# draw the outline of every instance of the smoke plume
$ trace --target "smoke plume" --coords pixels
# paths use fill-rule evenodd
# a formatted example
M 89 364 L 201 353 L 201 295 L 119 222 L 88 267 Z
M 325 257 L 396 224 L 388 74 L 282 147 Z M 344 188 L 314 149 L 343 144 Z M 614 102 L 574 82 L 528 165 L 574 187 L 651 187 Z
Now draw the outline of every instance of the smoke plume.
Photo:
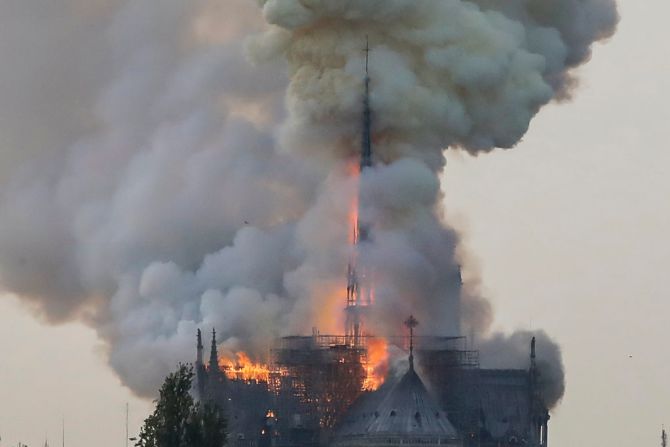
M 138 394 L 151 395 L 174 364 L 192 356 L 195 328 L 217 327 L 225 350 L 243 349 L 261 358 L 274 337 L 319 327 L 322 332 L 341 331 L 346 267 L 352 255 L 350 215 L 360 185 L 363 219 L 372 226 L 372 241 L 359 262 L 372 266 L 377 307 L 374 319 L 380 332 L 397 332 L 403 315 L 415 313 L 424 332 L 445 335 L 477 333 L 485 355 L 496 365 L 526 367 L 529 334 L 488 337 L 491 308 L 472 283 L 461 282 L 458 236 L 441 211 L 439 176 L 444 168 L 444 149 L 454 147 L 476 154 L 517 144 L 535 114 L 550 101 L 569 98 L 576 83 L 573 69 L 588 60 L 592 43 L 612 35 L 618 18 L 614 0 L 260 0 L 257 5 L 247 0 L 50 0 L 25 0 L 0 5 L 0 58 L 16 60 L 0 72 L 0 184 L 0 285 L 19 296 L 48 322 L 79 319 L 96 328 L 109 347 L 109 362 L 125 383 Z M 359 150 L 366 37 L 369 41 L 375 167 L 358 178 L 349 174 Z M 559 400 L 563 390 L 563 373 L 559 348 L 545 336 L 538 345 L 540 358 L 546 348 L 546 375 L 554 385 L 549 404 Z

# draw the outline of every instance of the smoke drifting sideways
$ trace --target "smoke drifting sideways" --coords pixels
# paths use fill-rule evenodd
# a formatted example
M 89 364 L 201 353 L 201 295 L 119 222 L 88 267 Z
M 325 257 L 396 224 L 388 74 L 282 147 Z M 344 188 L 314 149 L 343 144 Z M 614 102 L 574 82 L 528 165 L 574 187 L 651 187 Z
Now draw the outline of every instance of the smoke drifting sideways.
M 53 0 L 47 9 L 37 0 L 24 0 L 18 9 L 0 5 L 0 42 L 0 58 L 22 53 L 25 58 L 0 73 L 0 159 L 0 283 L 52 323 L 78 319 L 94 327 L 109 346 L 109 361 L 124 383 L 140 395 L 151 396 L 176 362 L 192 357 L 195 328 L 217 327 L 224 351 L 244 350 L 262 359 L 273 337 L 320 328 L 322 332 L 341 331 L 346 268 L 352 254 L 349 218 L 360 185 L 363 219 L 372 226 L 372 240 L 358 262 L 369 265 L 375 292 L 375 331 L 397 333 L 404 315 L 414 312 L 426 334 L 475 333 L 492 366 L 526 367 L 529 334 L 489 335 L 493 312 L 474 281 L 461 281 L 458 236 L 441 210 L 440 182 L 446 147 L 460 148 L 473 154 L 514 146 L 526 131 L 533 116 L 549 101 L 569 99 L 575 85 L 574 68 L 588 60 L 592 44 L 613 34 L 618 18 L 613 0 L 462 1 L 458 0 L 271 0 L 254 3 L 244 0 L 101 0 L 95 1 Z M 359 148 L 366 35 L 372 48 L 370 69 L 376 166 L 357 179 L 348 174 Z M 541 366 L 553 384 L 549 406 L 559 401 L 564 389 L 560 349 L 541 333 L 537 353 L 550 352 Z

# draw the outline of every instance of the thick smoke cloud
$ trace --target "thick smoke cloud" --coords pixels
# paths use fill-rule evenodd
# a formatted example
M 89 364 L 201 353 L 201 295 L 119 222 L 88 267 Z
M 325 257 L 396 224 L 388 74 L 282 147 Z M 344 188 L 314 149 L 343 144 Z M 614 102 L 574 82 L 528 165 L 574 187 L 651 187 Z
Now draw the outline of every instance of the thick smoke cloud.
M 93 326 L 108 343 L 110 363 L 126 384 L 139 394 L 151 395 L 172 365 L 191 357 L 195 328 L 217 327 L 225 350 L 243 349 L 262 357 L 274 336 L 320 328 L 322 332 L 341 330 L 345 268 L 352 255 L 349 219 L 359 182 L 348 173 L 359 149 L 364 37 L 369 36 L 375 156 L 380 164 L 360 178 L 363 219 L 373 227 L 373 240 L 358 261 L 374 271 L 377 331 L 398 332 L 398 315 L 413 312 L 421 321 L 421 331 L 440 334 L 477 333 L 494 365 L 526 367 L 528 334 L 485 338 L 492 318 L 489 303 L 478 293 L 476 281 L 461 281 L 458 237 L 440 210 L 439 175 L 444 166 L 443 149 L 452 146 L 476 153 L 517 144 L 534 116 L 549 101 L 568 97 L 574 84 L 573 68 L 589 59 L 591 44 L 612 34 L 618 17 L 612 0 L 471 1 L 451 0 L 271 0 L 255 3 L 245 0 L 97 0 L 24 0 L 0 5 L 0 58 L 26 57 L 0 72 L 0 185 L 0 285 L 23 298 L 40 316 L 55 323 L 78 318 Z M 550 404 L 561 398 L 563 388 L 560 352 L 552 341 L 541 340 L 547 348 L 547 375 L 555 385 Z
M 284 128 L 287 146 L 314 150 L 321 135 L 346 139 L 356 130 L 359 104 L 354 86 L 359 85 L 365 38 L 369 37 L 373 51 L 372 77 L 374 81 L 373 101 L 381 113 L 375 126 L 384 150 L 379 154 L 385 162 L 405 156 L 418 157 L 437 169 L 443 165 L 442 149 L 449 146 L 459 146 L 473 152 L 513 147 L 525 133 L 532 118 L 541 107 L 557 96 L 564 95 L 572 83 L 569 69 L 587 60 L 592 42 L 611 35 L 618 18 L 613 0 L 493 1 L 432 0 L 352 1 L 320 0 L 262 0 L 265 18 L 279 28 L 268 33 L 266 42 L 258 45 L 276 48 L 279 40 L 283 45 L 279 48 L 290 61 L 292 73 L 290 109 L 292 118 Z
M 560 400 L 565 390 L 564 369 L 561 352 L 559 346 L 549 338 L 545 332 L 541 331 L 534 332 L 526 331 L 518 331 L 508 336 L 499 333 L 493 334 L 481 343 L 480 352 L 483 367 L 506 368 L 517 368 L 521 365 L 528 365 L 530 340 L 535 336 L 537 343 L 537 368 L 539 373 L 538 382 L 541 389 L 541 394 L 548 408 L 554 407 Z

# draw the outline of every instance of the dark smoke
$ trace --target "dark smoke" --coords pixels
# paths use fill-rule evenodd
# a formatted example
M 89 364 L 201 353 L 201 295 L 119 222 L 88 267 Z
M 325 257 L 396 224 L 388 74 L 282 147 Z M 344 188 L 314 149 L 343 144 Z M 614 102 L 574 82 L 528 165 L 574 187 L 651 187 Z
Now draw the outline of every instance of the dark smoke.
M 530 340 L 535 336 L 537 341 L 537 365 L 539 373 L 539 382 L 542 389 L 542 395 L 548 408 L 553 408 L 561 399 L 565 390 L 564 367 L 560 347 L 543 331 L 518 331 L 510 335 L 494 333 L 479 345 L 482 366 L 492 368 L 517 368 L 521 365 L 529 366 Z
M 247 0 L 22 0 L 0 4 L 0 57 L 9 62 L 0 73 L 0 283 L 52 323 L 79 319 L 96 328 L 110 348 L 110 363 L 128 386 L 141 395 L 151 395 L 173 364 L 191 356 L 195 327 L 217 327 L 227 350 L 245 349 L 260 356 L 274 337 L 319 326 L 325 333 L 339 328 L 350 235 L 346 225 L 357 186 L 345 171 L 358 150 L 363 66 L 362 44 L 368 34 L 372 48 L 372 98 L 376 155 L 381 165 L 362 178 L 365 218 L 374 223 L 374 243 L 362 261 L 374 265 L 380 330 L 397 331 L 399 314 L 416 313 L 426 332 L 447 334 L 475 332 L 486 340 L 491 318 L 490 306 L 470 279 L 461 285 L 458 236 L 444 221 L 438 177 L 444 166 L 443 148 L 459 147 L 473 153 L 516 145 L 534 116 L 549 101 L 568 97 L 575 82 L 573 68 L 589 59 L 592 43 L 612 35 L 617 19 L 615 3 L 607 0 L 498 1 L 424 0 L 276 0 L 259 2 L 262 9 Z M 490 356 L 495 365 L 527 367 L 527 333 L 483 341 L 483 360 Z M 557 345 L 542 338 L 552 390 L 550 404 L 562 396 L 563 372 Z

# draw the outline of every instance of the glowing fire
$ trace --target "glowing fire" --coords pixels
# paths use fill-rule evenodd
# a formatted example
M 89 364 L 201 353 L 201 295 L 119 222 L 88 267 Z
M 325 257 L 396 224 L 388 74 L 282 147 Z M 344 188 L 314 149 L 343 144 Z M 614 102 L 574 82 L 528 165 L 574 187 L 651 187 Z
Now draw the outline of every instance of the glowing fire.
M 227 358 L 221 358 L 219 361 L 219 365 L 229 379 L 234 380 L 238 380 L 264 382 L 269 382 L 270 368 L 266 365 L 253 362 L 245 352 L 239 352 L 235 354 L 238 359 L 234 360 Z
M 373 391 L 379 388 L 384 382 L 388 369 L 388 344 L 386 340 L 381 338 L 373 338 L 368 341 L 367 349 L 366 378 L 364 385 L 365 390 Z
M 347 174 L 355 180 L 356 184 L 349 208 L 348 217 L 348 224 L 352 238 L 351 243 L 355 245 L 358 241 L 359 201 L 358 195 L 360 168 L 356 160 L 353 160 L 347 164 L 346 168 Z
M 319 298 L 321 304 L 318 310 L 313 313 L 311 323 L 318 328 L 322 333 L 341 333 L 344 327 L 344 313 L 342 310 L 346 293 L 346 283 L 340 279 L 330 280 L 323 279 L 310 285 L 310 293 Z

